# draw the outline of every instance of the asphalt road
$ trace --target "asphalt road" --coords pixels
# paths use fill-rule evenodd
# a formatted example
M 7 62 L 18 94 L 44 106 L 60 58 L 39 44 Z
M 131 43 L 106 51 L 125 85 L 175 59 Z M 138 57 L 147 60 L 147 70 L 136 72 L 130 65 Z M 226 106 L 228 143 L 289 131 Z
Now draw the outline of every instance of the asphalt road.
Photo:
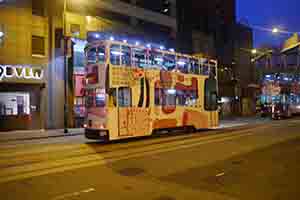
M 0 148 L 0 200 L 20 199 L 25 200 L 39 199 L 48 200 L 98 199 L 148 199 L 153 200 L 200 199 L 218 200 L 241 199 L 246 200 L 260 199 L 264 200 L 299 199 L 300 195 L 299 185 L 300 181 L 300 120 L 295 118 L 290 120 L 278 121 L 252 126 L 209 132 L 204 132 L 193 134 L 178 134 L 174 136 L 164 136 L 105 144 L 92 142 L 80 143 L 75 142 L 65 143 L 25 145 L 12 148 Z

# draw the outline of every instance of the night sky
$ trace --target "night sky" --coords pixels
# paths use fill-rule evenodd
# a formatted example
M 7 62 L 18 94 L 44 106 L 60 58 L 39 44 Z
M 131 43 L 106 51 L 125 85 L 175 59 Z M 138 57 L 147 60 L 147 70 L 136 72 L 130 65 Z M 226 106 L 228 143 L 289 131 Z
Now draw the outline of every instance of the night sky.
M 300 0 L 237 0 L 237 16 L 239 21 L 246 21 L 252 26 L 258 26 L 272 29 L 271 28 L 275 26 L 288 31 L 293 32 L 300 32 Z M 271 44 L 277 45 L 283 42 L 287 35 L 283 34 L 279 35 L 274 35 L 270 32 L 254 29 L 254 46 L 258 47 L 261 45 L 272 43 Z

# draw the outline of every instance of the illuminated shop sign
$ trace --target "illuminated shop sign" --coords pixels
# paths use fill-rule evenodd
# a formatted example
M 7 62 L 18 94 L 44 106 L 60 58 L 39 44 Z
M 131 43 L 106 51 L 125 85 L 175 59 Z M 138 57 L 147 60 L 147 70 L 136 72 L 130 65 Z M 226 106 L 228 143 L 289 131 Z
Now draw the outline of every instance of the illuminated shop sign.
M 40 67 L 35 67 L 20 65 L 0 65 L 0 81 L 6 79 L 19 79 L 38 80 L 42 80 L 44 75 L 44 72 L 42 68 Z

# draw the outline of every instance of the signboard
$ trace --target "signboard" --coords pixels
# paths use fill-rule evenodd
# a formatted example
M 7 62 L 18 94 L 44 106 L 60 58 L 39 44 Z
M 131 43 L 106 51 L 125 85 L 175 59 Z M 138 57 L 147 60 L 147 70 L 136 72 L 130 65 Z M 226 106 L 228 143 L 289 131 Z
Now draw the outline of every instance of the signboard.
M 268 83 L 264 85 L 263 84 L 262 90 L 262 94 L 264 95 L 275 96 L 280 95 L 281 91 L 281 88 L 279 84 L 277 83 L 270 83 L 272 82 Z
M 44 80 L 44 71 L 42 67 L 34 67 L 26 65 L 0 65 L 0 82 L 26 82 L 30 83 L 39 82 L 43 82 Z

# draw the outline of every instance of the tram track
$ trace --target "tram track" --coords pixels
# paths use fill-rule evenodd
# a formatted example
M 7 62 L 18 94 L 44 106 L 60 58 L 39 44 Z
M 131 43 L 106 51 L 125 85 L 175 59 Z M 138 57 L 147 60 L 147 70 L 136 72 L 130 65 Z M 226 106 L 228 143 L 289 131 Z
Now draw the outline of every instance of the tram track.
M 208 140 L 221 137 L 229 137 L 235 134 L 240 134 L 245 131 L 254 129 L 254 127 L 235 130 L 231 133 L 227 133 L 231 130 L 221 131 L 214 131 L 214 133 L 209 132 L 204 135 L 200 133 L 196 133 L 185 135 L 180 135 L 168 137 L 164 137 L 148 138 L 150 140 L 142 140 L 132 141 L 132 143 L 114 143 L 101 145 L 101 143 L 95 143 L 79 145 L 65 146 L 53 149 L 45 149 L 36 151 L 18 152 L 14 152 L 10 153 L 6 152 L 0 152 L 0 168 L 16 167 L 15 166 L 31 164 L 42 162 L 46 162 L 50 160 L 58 160 L 66 158 L 76 157 L 89 155 L 93 154 L 97 154 L 110 153 L 108 152 L 127 150 L 133 148 L 138 148 L 147 146 L 152 145 L 159 145 L 179 141 L 193 140 L 197 139 L 204 140 Z
M 225 141 L 233 140 L 235 139 L 252 135 L 254 133 L 250 132 L 255 128 L 245 129 L 247 130 L 236 131 L 232 133 L 211 135 L 206 137 L 193 137 L 175 140 L 158 141 L 147 145 L 143 144 L 135 145 L 130 145 L 118 148 L 104 149 L 97 147 L 92 151 L 79 152 L 72 152 L 69 154 L 55 157 L 55 155 L 62 151 L 57 151 L 51 152 L 52 156 L 45 156 L 50 159 L 39 159 L 25 164 L 20 162 L 13 165 L 2 168 L 0 172 L 0 182 L 4 182 L 8 181 L 51 173 L 64 171 L 65 170 L 70 170 L 83 167 L 87 167 L 97 165 L 101 165 L 121 160 L 148 155 L 152 155 L 157 153 L 161 153 L 185 148 L 189 148 L 200 145 Z M 28 157 L 24 157 L 23 161 L 29 158 Z M 115 145 L 107 145 L 108 148 Z M 0 166 L 3 164 L 1 159 Z M 260 126 L 260 128 L 264 128 L 265 126 Z

